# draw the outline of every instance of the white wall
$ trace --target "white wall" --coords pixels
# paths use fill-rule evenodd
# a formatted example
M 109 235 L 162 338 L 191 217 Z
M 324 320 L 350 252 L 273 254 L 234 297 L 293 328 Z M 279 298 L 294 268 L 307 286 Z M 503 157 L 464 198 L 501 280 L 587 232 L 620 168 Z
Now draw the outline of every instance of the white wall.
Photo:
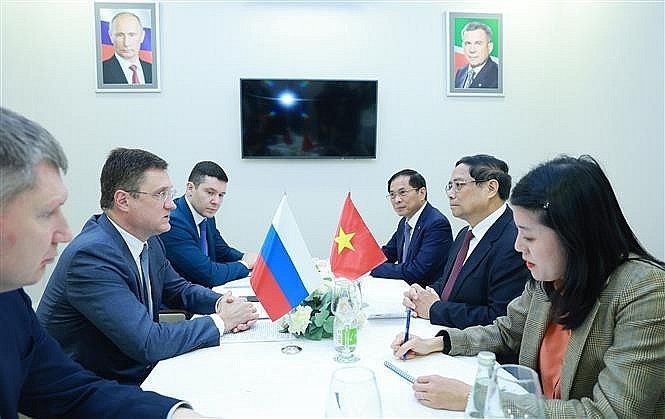
M 229 193 L 218 220 L 225 238 L 239 249 L 258 250 L 282 193 L 286 191 L 306 241 L 314 256 L 327 257 L 346 190 L 352 190 L 353 200 L 380 243 L 388 239 L 398 220 L 385 198 L 387 177 L 405 167 L 418 169 L 428 180 L 431 202 L 452 219 L 455 233 L 463 224 L 452 218 L 442 189 L 457 158 L 465 154 L 490 153 L 508 161 L 515 181 L 536 163 L 562 153 L 590 153 L 603 163 L 630 223 L 647 249 L 660 258 L 665 258 L 664 157 L 664 52 L 663 3 L 555 2 L 536 4 L 527 1 L 470 3 L 432 2 L 283 3 L 279 2 L 162 2 L 161 7 L 161 93 L 96 93 L 92 2 L 23 2 L 3 0 L 1 8 L 1 104 L 39 121 L 62 142 L 72 166 L 66 178 L 71 195 L 65 209 L 73 229 L 77 232 L 91 213 L 98 212 L 99 174 L 106 155 L 115 146 L 144 147 L 169 161 L 172 181 L 182 191 L 187 174 L 195 162 L 208 158 L 219 162 L 230 175 Z M 240 159 L 239 81 L 240 77 L 303 78 L 375 78 L 379 80 L 379 136 L 377 160 L 261 161 Z M 504 98 L 453 98 L 444 96 L 444 11 L 504 12 Z M 35 300 L 40 297 L 45 281 L 29 290 Z

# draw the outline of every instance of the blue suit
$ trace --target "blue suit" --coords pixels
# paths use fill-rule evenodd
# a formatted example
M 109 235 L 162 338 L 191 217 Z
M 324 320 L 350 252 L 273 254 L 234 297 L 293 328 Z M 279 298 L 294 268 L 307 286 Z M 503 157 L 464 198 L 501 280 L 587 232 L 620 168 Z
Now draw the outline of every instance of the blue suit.
M 530 274 L 519 253 L 515 251 L 514 245 L 517 234 L 517 229 L 514 223 L 511 209 L 507 206 L 505 211 L 487 231 L 463 265 L 452 290 L 448 301 L 437 301 L 430 307 L 430 323 L 462 329 L 470 326 L 490 324 L 495 318 L 506 314 L 507 304 L 522 293 Z M 458 234 L 452 247 L 442 276 L 432 287 L 440 295 L 453 267 L 458 252 L 464 240 L 468 227 L 464 227 Z
M 474 78 L 472 82 L 467 88 L 498 88 L 498 65 L 489 57 L 479 73 Z M 468 64 L 458 70 L 455 77 L 455 88 L 462 88 L 469 68 Z
M 119 385 L 115 382 L 103 380 L 84 369 L 65 354 L 54 339 L 49 336 L 39 324 L 32 309 L 28 295 L 22 289 L 0 293 L 0 397 L 0 417 L 4 419 L 15 419 L 19 411 L 32 417 L 41 418 L 59 417 L 74 418 L 165 418 L 169 410 L 179 401 L 151 392 L 144 392 L 134 386 Z
M 165 247 L 167 256 L 176 271 L 189 281 L 211 288 L 249 275 L 249 269 L 243 264 L 237 261 L 243 258 L 243 253 L 231 247 L 224 241 L 216 227 L 215 218 L 208 218 L 206 224 L 208 251 L 208 257 L 204 254 L 199 244 L 199 231 L 189 207 L 184 196 L 174 200 L 177 208 L 170 213 L 171 230 L 160 235 Z
M 441 277 L 442 272 L 452 241 L 452 233 L 450 224 L 446 217 L 437 209 L 427 202 L 412 232 L 410 244 L 406 259 L 403 258 L 404 233 L 406 219 L 403 217 L 398 224 L 397 230 L 386 245 L 381 248 L 388 261 L 371 270 L 371 275 L 375 277 L 402 279 L 410 284 L 417 283 L 423 286 L 430 285 Z
M 149 273 L 154 314 L 151 319 L 146 306 L 140 302 L 138 286 L 140 279 L 138 268 L 124 240 L 105 214 L 91 216 L 79 235 L 65 249 L 52 274 L 37 311 L 39 321 L 73 359 L 102 377 L 129 383 L 140 383 L 157 361 L 200 348 L 218 345 L 220 334 L 212 319 L 207 316 L 187 321 L 162 324 L 158 322 L 158 310 L 163 300 L 169 307 L 187 310 L 194 313 L 207 314 L 214 312 L 215 304 L 220 295 L 206 288 L 192 284 L 180 277 L 171 267 L 165 256 L 161 240 L 155 236 L 148 239 L 149 257 Z

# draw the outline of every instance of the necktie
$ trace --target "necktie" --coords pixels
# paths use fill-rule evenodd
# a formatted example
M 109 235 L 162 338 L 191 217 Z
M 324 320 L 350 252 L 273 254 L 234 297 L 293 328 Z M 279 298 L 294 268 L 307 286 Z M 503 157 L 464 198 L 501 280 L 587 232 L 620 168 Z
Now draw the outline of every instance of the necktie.
M 456 280 L 465 260 L 468 252 L 470 241 L 474 237 L 472 231 L 469 229 L 466 233 L 463 243 L 456 257 L 453 267 L 446 283 L 443 289 L 441 296 L 441 301 L 447 301 L 449 298 L 452 290 L 454 286 Z
M 153 313 L 152 300 L 150 296 L 151 292 L 150 291 L 149 260 L 147 244 L 144 244 L 143 250 L 140 255 L 141 272 L 142 280 L 140 290 L 142 302 L 145 304 L 148 309 L 149 314 L 152 319 L 153 317 Z
M 129 66 L 129 68 L 132 72 L 132 84 L 138 84 L 140 83 L 137 70 L 137 66 L 133 64 Z
M 402 257 L 402 262 L 404 262 L 408 253 L 409 247 L 410 246 L 411 234 L 412 228 L 408 222 L 405 222 L 404 231 L 404 241 Z
M 205 219 L 199 224 L 200 238 L 200 245 L 201 249 L 206 256 L 208 256 L 207 234 L 207 219 Z
M 467 88 L 472 84 L 473 80 L 475 77 L 475 73 L 473 69 L 469 68 L 467 72 L 463 88 Z

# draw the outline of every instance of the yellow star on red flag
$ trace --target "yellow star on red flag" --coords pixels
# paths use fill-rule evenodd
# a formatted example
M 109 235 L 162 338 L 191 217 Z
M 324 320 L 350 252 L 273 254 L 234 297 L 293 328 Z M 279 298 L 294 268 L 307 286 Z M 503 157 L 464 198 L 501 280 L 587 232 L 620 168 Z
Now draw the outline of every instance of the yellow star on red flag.
M 337 277 L 342 277 L 352 280 L 359 278 L 386 260 L 386 257 L 361 217 L 351 199 L 350 193 L 348 193 L 343 206 L 338 225 L 338 233 L 333 241 L 330 252 L 330 264 L 332 273 Z M 346 247 L 352 251 L 343 251 Z
M 348 248 L 353 251 L 355 250 L 351 242 L 352 239 L 355 235 L 355 233 L 345 233 L 341 226 L 339 228 L 339 232 L 338 236 L 333 239 L 337 244 L 337 253 L 340 255 L 344 248 Z

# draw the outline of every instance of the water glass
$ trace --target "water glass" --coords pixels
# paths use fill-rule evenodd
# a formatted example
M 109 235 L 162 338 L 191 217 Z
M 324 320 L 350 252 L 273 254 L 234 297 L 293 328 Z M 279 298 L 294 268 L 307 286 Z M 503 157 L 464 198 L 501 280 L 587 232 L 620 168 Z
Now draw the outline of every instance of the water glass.
M 496 366 L 488 387 L 484 418 L 540 418 L 544 417 L 544 407 L 542 391 L 538 374 L 530 368 L 522 365 L 508 364 Z
M 325 414 L 326 417 L 382 417 L 382 411 L 381 400 L 373 370 L 363 367 L 354 366 L 340 368 L 334 371 L 331 378 L 329 392 Z

